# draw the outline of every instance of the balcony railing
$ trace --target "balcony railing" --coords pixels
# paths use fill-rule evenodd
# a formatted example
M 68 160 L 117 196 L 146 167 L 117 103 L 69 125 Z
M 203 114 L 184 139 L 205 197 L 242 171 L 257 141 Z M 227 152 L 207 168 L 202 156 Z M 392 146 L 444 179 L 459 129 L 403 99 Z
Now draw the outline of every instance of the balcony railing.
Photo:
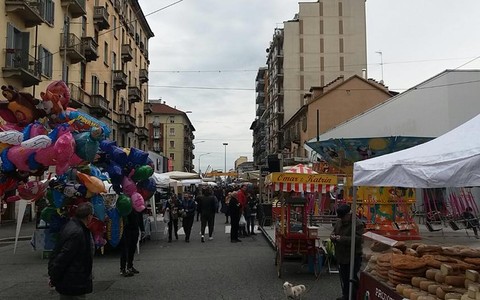
M 133 23 L 134 22 L 131 22 L 127 24 L 127 29 L 129 34 L 133 37 L 134 37 L 135 33 L 135 29 Z
M 78 63 L 85 60 L 85 57 L 83 56 L 82 49 L 82 44 L 80 38 L 75 35 L 76 34 L 70 33 L 69 33 L 65 39 L 65 33 L 61 33 L 60 36 L 60 49 L 61 55 L 65 55 L 63 51 L 66 51 L 66 56 L 71 60 L 69 61 L 73 64 Z
M 141 90 L 137 87 L 128 87 L 128 97 L 129 101 L 133 103 L 138 102 L 139 102 L 142 100 L 141 97 Z
M 118 125 L 119 123 L 119 128 L 125 130 L 130 131 L 134 129 L 136 124 L 135 123 L 135 118 L 128 114 L 120 114 L 119 116 L 119 120 Z
M 15 49 L 7 48 L 9 49 L 4 49 L 5 53 L 5 67 L 2 68 L 3 74 L 4 77 L 15 78 L 21 81 L 24 87 L 28 87 L 33 85 L 37 85 L 41 81 L 40 76 L 41 62 L 37 59 L 36 59 L 28 53 L 28 49 Z
M 81 108 L 84 104 L 85 92 L 79 87 L 72 83 L 69 83 L 68 85 L 70 92 L 70 101 L 69 106 L 70 106 L 74 108 Z
M 127 83 L 127 74 L 123 73 L 125 72 L 121 70 L 114 70 L 113 73 L 113 87 L 117 90 L 119 90 L 126 89 Z
M 132 60 L 133 58 L 132 47 L 129 45 L 131 44 L 122 44 L 121 49 L 121 55 L 122 59 L 124 62 L 128 62 Z
M 93 15 L 94 24 L 97 26 L 98 30 L 105 30 L 110 28 L 109 21 L 108 23 L 109 15 L 107 9 L 103 6 L 95 6 L 94 9 L 94 17 Z
M 148 102 L 144 103 L 144 114 L 151 114 L 153 112 L 152 108 L 152 104 Z
M 97 94 L 93 94 L 95 95 L 91 95 L 91 99 L 90 104 L 91 107 L 89 112 L 97 116 L 104 116 L 108 115 L 109 111 L 109 103 L 104 96 Z
M 94 61 L 99 57 L 97 49 L 98 49 L 98 45 L 96 41 L 95 41 L 93 37 L 82 37 L 82 46 L 83 54 L 87 62 Z
M 86 0 L 61 0 L 62 6 L 67 7 L 68 11 L 71 14 L 73 18 L 77 18 L 86 15 L 86 13 L 85 4 Z
M 139 129 L 138 127 L 138 139 L 141 140 L 148 140 L 148 129 L 144 127 L 140 127 Z
M 32 27 L 38 25 L 40 25 L 45 22 L 43 13 L 45 5 L 44 0 L 6 0 L 5 3 L 6 14 L 11 13 L 16 15 L 21 18 L 24 22 L 26 27 Z
M 139 80 L 141 84 L 145 83 L 149 81 L 148 74 L 148 70 L 146 69 L 140 69 L 139 74 Z

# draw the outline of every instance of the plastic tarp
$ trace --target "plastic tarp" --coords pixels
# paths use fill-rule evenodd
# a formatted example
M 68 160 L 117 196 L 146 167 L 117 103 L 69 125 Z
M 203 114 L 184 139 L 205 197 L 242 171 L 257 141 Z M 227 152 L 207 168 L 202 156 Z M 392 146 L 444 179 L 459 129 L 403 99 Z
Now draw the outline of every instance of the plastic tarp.
M 172 179 L 178 180 L 187 179 L 200 179 L 200 174 L 196 173 L 183 172 L 179 171 L 170 171 L 172 172 L 160 173 L 162 176 L 167 176 Z
M 353 178 L 353 186 L 389 186 L 423 188 L 480 186 L 480 115 L 477 116 L 454 129 L 426 143 L 404 150 L 354 163 Z
M 164 174 L 166 173 L 155 173 L 154 172 L 153 177 L 156 183 L 157 189 L 159 188 L 176 187 L 178 183 L 177 180 L 171 178 L 167 175 Z

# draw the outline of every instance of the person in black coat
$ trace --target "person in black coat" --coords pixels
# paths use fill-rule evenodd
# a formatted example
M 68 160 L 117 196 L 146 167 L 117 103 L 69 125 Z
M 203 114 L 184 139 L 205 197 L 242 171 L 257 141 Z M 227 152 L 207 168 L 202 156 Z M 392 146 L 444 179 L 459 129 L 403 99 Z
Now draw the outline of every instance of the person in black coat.
M 61 296 L 83 296 L 93 291 L 92 269 L 93 261 L 94 245 L 91 233 L 87 226 L 93 218 L 93 208 L 91 203 L 81 203 L 77 208 L 75 214 L 63 228 L 60 233 L 58 241 L 48 263 L 48 272 L 50 279 L 50 285 L 54 287 Z
M 134 275 L 140 272 L 134 268 L 133 263 L 135 252 L 139 237 L 140 231 L 143 236 L 145 232 L 145 230 L 143 218 L 143 214 L 132 209 L 129 215 L 124 220 L 124 229 L 122 237 L 120 244 L 121 248 L 120 270 L 120 274 L 125 277 L 130 277 Z
M 205 242 L 205 228 L 208 223 L 209 236 L 209 240 L 213 240 L 213 236 L 215 217 L 217 204 L 217 200 L 210 189 L 208 188 L 203 191 L 203 196 L 200 197 L 199 202 L 200 209 L 201 231 L 201 242 Z
M 233 243 L 240 242 L 242 241 L 238 238 L 239 228 L 239 224 L 241 213 L 241 209 L 240 204 L 237 198 L 237 192 L 235 191 L 231 193 L 231 197 L 229 203 L 229 208 L 231 227 L 230 234 L 231 242 Z

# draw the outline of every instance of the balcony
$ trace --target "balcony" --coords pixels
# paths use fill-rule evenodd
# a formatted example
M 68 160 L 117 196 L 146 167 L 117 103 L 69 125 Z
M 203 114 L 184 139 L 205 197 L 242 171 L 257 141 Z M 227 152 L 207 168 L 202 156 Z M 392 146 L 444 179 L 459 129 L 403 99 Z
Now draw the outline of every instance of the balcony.
M 91 94 L 90 105 L 90 113 L 95 116 L 98 117 L 104 117 L 108 115 L 109 111 L 109 103 L 104 96 L 96 94 L 92 95 Z
M 4 49 L 5 55 L 5 67 L 2 68 L 3 73 L 3 77 L 16 79 L 21 81 L 24 87 L 28 87 L 39 84 L 41 82 L 40 73 L 41 64 L 39 60 L 35 58 L 28 53 L 28 49 Z
M 75 108 L 79 108 L 83 107 L 84 103 L 85 93 L 81 88 L 69 82 L 68 86 L 70 91 L 70 98 L 69 107 Z
M 132 47 L 129 45 L 131 44 L 122 44 L 121 49 L 121 53 L 122 61 L 124 62 L 128 62 L 132 60 L 133 58 Z
M 114 70 L 113 73 L 113 85 L 114 89 L 119 90 L 126 89 L 127 83 L 127 74 L 126 74 L 121 70 Z
M 128 98 L 129 102 L 134 103 L 136 102 L 140 102 L 142 100 L 141 97 L 141 90 L 137 87 L 128 87 Z
M 265 80 L 264 79 L 260 79 L 256 81 L 256 92 L 264 92 L 265 82 Z
M 87 1 L 83 0 L 61 0 L 62 6 L 67 8 L 73 18 L 77 18 L 86 15 L 85 2 Z
M 121 5 L 120 0 L 114 0 L 114 1 L 113 5 L 116 12 L 119 13 L 121 10 Z
M 265 105 L 263 104 L 259 104 L 257 105 L 256 116 L 261 116 L 265 110 Z
M 133 23 L 134 22 L 131 22 L 127 23 L 127 30 L 129 34 L 133 37 L 134 37 L 135 33 L 135 29 Z
M 144 42 L 141 41 L 140 43 L 140 47 L 139 45 L 141 53 L 143 54 L 145 49 L 145 45 Z
M 147 59 L 148 61 L 149 53 L 147 49 L 146 48 L 143 53 L 146 60 Z
M 140 36 L 137 32 L 135 35 L 135 41 L 137 45 L 138 46 L 139 46 L 140 40 Z
M 87 62 L 94 61 L 96 61 L 99 56 L 98 55 L 97 48 L 98 50 L 98 45 L 96 41 L 95 41 L 93 37 L 83 37 L 81 38 L 82 42 L 82 51 L 85 58 Z
M 85 57 L 83 56 L 82 49 L 82 43 L 79 37 L 72 33 L 68 34 L 66 40 L 65 38 L 65 34 L 61 32 L 60 43 L 60 52 L 63 57 L 64 54 L 65 56 L 64 51 L 66 51 L 66 55 L 69 59 L 71 64 L 75 64 L 85 60 Z M 67 43 L 65 46 L 65 42 Z
M 118 126 L 119 124 L 119 129 L 122 130 L 128 131 L 130 132 L 134 130 L 136 126 L 135 122 L 135 118 L 131 116 L 128 114 L 120 114 L 119 117 Z
M 145 83 L 149 81 L 148 74 L 148 70 L 146 69 L 140 69 L 139 74 L 139 80 L 141 84 Z
M 148 140 L 149 134 L 148 129 L 144 127 L 140 127 L 139 129 L 138 127 L 138 139 L 141 140 Z
M 42 10 L 44 5 L 43 1 L 39 0 L 28 0 L 30 1 L 22 0 L 6 0 L 5 3 L 6 12 L 7 14 L 11 13 L 16 15 L 21 18 L 24 22 L 26 27 L 32 27 L 38 25 L 40 25 L 45 22 Z
M 108 20 L 109 19 L 109 15 L 107 10 L 106 7 L 100 6 L 95 6 L 94 8 L 94 12 L 93 19 L 94 23 L 97 27 L 99 31 L 109 29 L 110 27 Z
M 150 102 L 146 102 L 145 104 L 144 102 L 144 114 L 151 114 L 153 112 L 152 108 L 152 104 Z
M 265 95 L 265 93 L 263 92 L 257 92 L 256 97 L 256 104 L 259 104 L 264 103 Z

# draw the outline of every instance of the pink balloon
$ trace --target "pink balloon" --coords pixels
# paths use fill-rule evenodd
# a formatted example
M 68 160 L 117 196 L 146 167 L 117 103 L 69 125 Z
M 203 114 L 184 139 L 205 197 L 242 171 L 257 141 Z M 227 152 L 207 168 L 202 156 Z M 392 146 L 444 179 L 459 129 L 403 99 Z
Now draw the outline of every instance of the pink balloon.
M 126 176 L 124 176 L 122 180 L 122 187 L 123 191 L 126 195 L 131 196 L 133 195 L 133 193 L 137 192 L 137 188 L 135 183 L 134 182 L 130 177 Z
M 145 203 L 144 199 L 138 192 L 134 192 L 131 196 L 132 204 L 133 209 L 138 212 L 142 212 L 145 208 Z
M 30 169 L 28 165 L 28 157 L 38 149 L 26 149 L 19 145 L 15 146 L 13 146 L 9 149 L 8 150 L 7 157 L 15 166 L 18 170 L 23 171 L 30 171 Z
M 69 165 L 69 159 L 73 156 L 75 149 L 75 142 L 71 132 L 67 131 L 57 139 L 57 141 L 52 145 L 46 148 L 38 149 L 35 156 L 36 161 L 44 166 L 56 166 L 56 174 L 63 174 L 67 169 Z

